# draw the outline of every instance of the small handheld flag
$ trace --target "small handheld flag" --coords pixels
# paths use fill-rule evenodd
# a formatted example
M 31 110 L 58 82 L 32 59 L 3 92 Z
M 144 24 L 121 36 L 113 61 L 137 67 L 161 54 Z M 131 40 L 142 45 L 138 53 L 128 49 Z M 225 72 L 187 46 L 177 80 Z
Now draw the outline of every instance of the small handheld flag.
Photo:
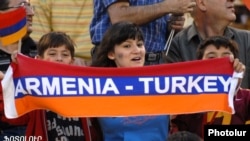
M 26 21 L 26 12 L 24 7 L 20 7 L 12 11 L 4 13 L 0 13 L 0 40 L 3 46 L 5 46 L 16 42 L 22 38 L 26 33 L 27 32 Z

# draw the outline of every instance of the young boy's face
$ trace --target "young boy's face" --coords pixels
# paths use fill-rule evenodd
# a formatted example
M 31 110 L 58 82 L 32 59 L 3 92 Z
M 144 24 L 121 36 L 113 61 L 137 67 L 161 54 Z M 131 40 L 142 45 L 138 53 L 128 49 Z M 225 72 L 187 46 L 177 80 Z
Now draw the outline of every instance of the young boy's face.
M 73 56 L 72 58 L 70 51 L 65 47 L 67 46 L 63 45 L 55 48 L 49 48 L 44 52 L 43 56 L 37 56 L 38 59 L 41 59 L 46 61 L 55 62 L 66 64 L 72 64 L 74 60 L 73 61 Z
M 233 54 L 230 50 L 230 49 L 223 46 L 222 46 L 218 49 L 213 45 L 208 45 L 205 50 L 204 53 L 202 60 L 207 59 L 216 58 L 229 57 L 230 55 L 234 55 Z

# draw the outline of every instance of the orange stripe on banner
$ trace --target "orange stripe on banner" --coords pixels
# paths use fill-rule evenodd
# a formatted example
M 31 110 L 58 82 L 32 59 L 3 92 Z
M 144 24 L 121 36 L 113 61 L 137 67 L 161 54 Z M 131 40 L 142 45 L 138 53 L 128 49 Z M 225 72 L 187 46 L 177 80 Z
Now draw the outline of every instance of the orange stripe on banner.
M 45 109 L 49 109 L 60 114 L 64 116 L 69 116 L 73 117 L 78 116 L 89 117 L 112 116 L 129 116 L 146 115 L 169 114 L 194 113 L 198 112 L 211 111 L 222 111 L 231 113 L 232 112 L 228 105 L 228 96 L 225 94 L 204 94 L 200 95 L 194 95 L 156 96 L 117 96 L 110 97 L 99 96 L 73 97 L 69 97 L 53 98 L 55 97 L 46 98 L 27 96 L 20 99 L 16 99 L 16 106 L 18 115 L 22 115 L 25 114 L 25 111 L 31 111 L 41 107 Z
M 5 46 L 16 42 L 24 36 L 25 36 L 25 35 L 27 31 L 27 27 L 25 26 L 18 31 L 10 35 L 0 38 L 3 46 Z

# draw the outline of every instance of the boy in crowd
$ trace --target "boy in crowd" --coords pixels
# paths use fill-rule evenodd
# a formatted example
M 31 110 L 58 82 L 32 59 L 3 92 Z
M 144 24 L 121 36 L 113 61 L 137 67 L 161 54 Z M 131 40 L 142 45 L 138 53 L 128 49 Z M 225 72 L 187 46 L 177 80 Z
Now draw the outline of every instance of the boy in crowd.
M 203 131 L 204 125 L 210 124 L 223 125 L 228 125 L 239 124 L 241 125 L 250 123 L 250 89 L 245 89 L 239 88 L 236 92 L 235 96 L 234 101 L 235 114 L 230 114 L 222 112 L 217 111 L 213 112 L 201 113 L 190 114 L 180 115 L 175 116 L 171 121 L 171 129 L 170 133 L 181 131 L 189 131 L 195 133 L 201 137 L 203 137 Z M 237 45 L 235 41 L 229 39 L 223 36 L 214 36 L 207 39 L 198 46 L 197 53 L 197 58 L 200 60 L 211 59 L 216 58 L 227 57 L 231 57 L 230 59 L 235 61 L 233 63 L 234 71 L 239 72 L 245 72 L 245 66 L 238 60 L 239 54 L 239 50 Z
M 32 136 L 38 137 L 42 137 L 43 141 L 67 140 L 78 141 L 95 141 L 97 136 L 91 136 L 94 132 L 94 128 L 92 128 L 90 118 L 64 117 L 48 110 L 34 110 L 27 114 L 28 119 L 27 124 L 28 122 L 26 133 L 26 137 Z M 36 59 L 39 59 L 51 62 L 55 62 L 64 64 L 73 65 L 74 62 L 75 44 L 71 38 L 63 32 L 49 32 L 41 37 L 37 45 L 37 54 Z M 13 62 L 17 62 L 16 57 L 16 52 L 12 57 Z M 67 131 L 64 129 L 68 129 Z

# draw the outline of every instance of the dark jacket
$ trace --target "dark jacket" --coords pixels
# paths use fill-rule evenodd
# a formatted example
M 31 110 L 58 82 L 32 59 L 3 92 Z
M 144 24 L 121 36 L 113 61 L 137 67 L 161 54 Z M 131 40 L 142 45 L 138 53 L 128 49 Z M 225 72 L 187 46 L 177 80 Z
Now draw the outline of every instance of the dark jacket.
M 197 60 L 196 52 L 199 45 L 202 41 L 203 41 L 198 32 L 195 25 L 193 24 L 182 30 L 176 34 L 172 41 L 166 58 L 166 62 L 170 63 L 188 61 Z M 245 70 L 244 76 L 241 87 L 250 89 L 250 37 L 250 31 L 233 28 L 228 26 L 225 30 L 224 35 L 226 37 L 233 40 L 238 43 L 239 49 L 239 59 L 246 67 L 246 72 Z

